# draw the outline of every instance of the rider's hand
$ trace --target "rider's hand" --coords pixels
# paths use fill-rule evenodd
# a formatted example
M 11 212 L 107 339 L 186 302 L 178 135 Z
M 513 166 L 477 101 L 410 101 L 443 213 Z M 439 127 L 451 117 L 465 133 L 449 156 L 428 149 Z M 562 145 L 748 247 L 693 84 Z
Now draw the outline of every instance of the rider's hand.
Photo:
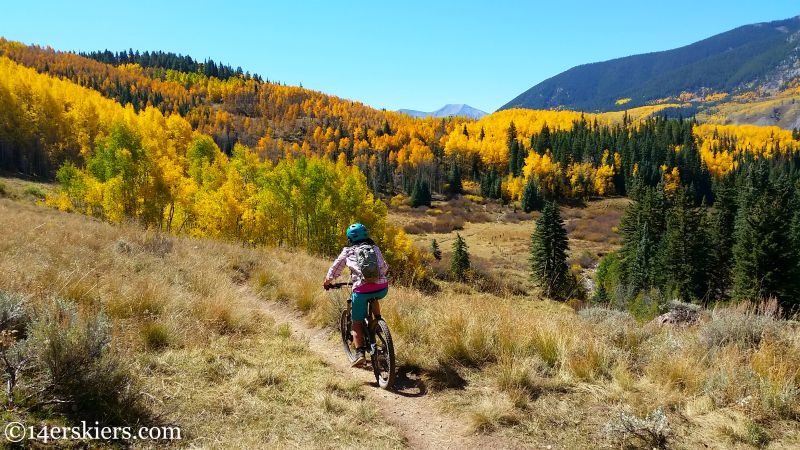
M 325 280 L 323 283 L 323 287 L 325 290 L 329 290 L 331 285 L 331 284 L 330 280 Z

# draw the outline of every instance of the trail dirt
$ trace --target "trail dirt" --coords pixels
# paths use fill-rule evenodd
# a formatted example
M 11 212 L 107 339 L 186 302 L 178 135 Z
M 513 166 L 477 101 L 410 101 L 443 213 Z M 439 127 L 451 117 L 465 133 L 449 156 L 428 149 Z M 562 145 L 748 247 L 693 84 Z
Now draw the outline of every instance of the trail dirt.
M 331 339 L 331 329 L 320 329 L 309 326 L 299 312 L 285 305 L 270 301 L 262 302 L 263 310 L 273 317 L 278 324 L 287 323 L 293 336 L 303 339 L 307 339 L 310 349 L 321 357 L 324 362 L 346 376 L 360 380 L 363 384 L 362 389 L 368 399 L 379 405 L 380 412 L 387 421 L 400 429 L 407 441 L 408 447 L 416 449 L 513 449 L 524 447 L 497 436 L 480 435 L 469 432 L 464 423 L 438 412 L 433 400 L 428 396 L 422 382 L 404 374 L 399 374 L 395 390 L 389 391 L 378 388 L 372 370 L 351 368 L 342 348 L 340 341 Z

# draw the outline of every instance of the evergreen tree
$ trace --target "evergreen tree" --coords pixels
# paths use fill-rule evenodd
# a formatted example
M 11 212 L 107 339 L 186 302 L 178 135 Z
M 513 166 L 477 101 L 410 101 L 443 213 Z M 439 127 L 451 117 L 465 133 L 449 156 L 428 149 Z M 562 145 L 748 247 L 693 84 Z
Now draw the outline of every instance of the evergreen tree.
M 693 207 L 693 201 L 692 194 L 682 187 L 676 195 L 675 204 L 669 211 L 666 218 L 666 230 L 661 249 L 659 266 L 668 292 L 673 292 L 684 301 L 694 301 L 707 298 L 708 278 L 706 273 L 709 268 L 709 243 L 708 224 L 703 209 Z
M 657 254 L 665 231 L 664 212 L 666 208 L 666 203 L 662 189 L 644 186 L 633 191 L 636 200 L 628 206 L 620 222 L 619 230 L 622 236 L 622 247 L 620 251 L 620 261 L 622 274 L 632 291 L 647 290 L 658 285 L 659 279 L 662 274 L 659 270 Z
M 470 267 L 470 262 L 467 245 L 458 232 L 457 234 L 456 240 L 453 245 L 453 253 L 451 263 L 451 274 L 458 280 L 464 280 Z
M 554 202 L 547 202 L 544 207 L 541 215 L 536 223 L 536 228 L 531 238 L 530 256 L 529 260 L 532 273 L 532 278 L 535 283 L 543 288 L 545 297 L 563 300 L 567 297 L 574 286 L 574 281 L 568 269 L 567 260 L 567 253 L 569 249 L 567 233 L 560 215 L 558 205 Z
M 426 206 L 431 206 L 432 197 L 429 184 L 422 177 L 418 177 L 415 182 L 411 194 L 411 207 Z
M 447 193 L 452 197 L 459 195 L 463 192 L 463 188 L 461 178 L 461 172 L 458 164 L 456 161 L 452 161 L 450 169 L 448 173 L 448 189 Z
M 763 160 L 754 177 L 750 177 L 740 197 L 740 202 L 736 222 L 736 240 L 733 251 L 734 257 L 734 296 L 739 299 L 756 300 L 776 298 L 785 312 L 794 311 L 800 304 L 800 273 L 798 273 L 798 252 L 795 247 L 791 226 L 794 220 L 793 201 L 793 188 L 785 175 L 772 182 L 766 178 Z M 759 184 L 764 186 L 759 190 Z
M 470 175 L 472 180 L 475 181 L 482 180 L 481 169 L 481 163 L 480 156 L 476 153 L 471 154 L 470 167 Z
M 521 169 L 519 158 L 520 154 L 519 143 L 515 140 L 509 144 L 508 152 L 509 150 L 509 169 L 508 173 L 513 176 L 517 176 Z
M 483 197 L 488 198 L 500 198 L 501 186 L 502 181 L 495 170 L 492 168 L 481 176 L 480 190 Z
M 520 163 L 520 148 L 518 140 L 516 127 L 513 121 L 512 121 L 507 131 L 507 137 L 506 146 L 509 157 L 509 169 L 508 173 L 513 176 L 517 176 L 522 167 Z
M 718 181 L 715 192 L 715 198 L 714 211 L 711 217 L 709 234 L 710 244 L 708 269 L 709 300 L 724 300 L 728 298 L 730 289 L 732 285 L 732 275 L 735 222 L 737 211 L 737 207 L 734 180 L 733 176 L 727 176 Z
M 502 196 L 502 178 L 495 173 L 495 176 L 492 184 L 491 191 L 491 198 L 500 199 Z
M 541 209 L 543 205 L 543 198 L 533 177 L 529 177 L 523 192 L 521 202 L 521 206 L 524 212 L 528 213 L 532 211 Z
M 436 260 L 441 260 L 442 255 L 441 250 L 438 243 L 436 239 L 432 239 L 431 244 L 431 252 L 433 256 Z
M 550 129 L 545 122 L 542 128 L 540 133 L 536 136 L 532 136 L 531 141 L 531 145 L 538 154 L 543 155 L 547 150 L 552 148 L 551 137 Z

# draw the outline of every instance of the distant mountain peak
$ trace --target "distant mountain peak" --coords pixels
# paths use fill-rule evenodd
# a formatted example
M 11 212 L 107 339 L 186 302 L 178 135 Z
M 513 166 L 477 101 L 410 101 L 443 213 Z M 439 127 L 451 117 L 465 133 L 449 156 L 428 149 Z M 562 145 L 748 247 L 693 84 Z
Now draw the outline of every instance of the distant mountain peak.
M 736 94 L 755 91 L 776 92 L 790 86 L 800 73 L 800 18 L 794 17 L 789 19 L 742 26 L 676 49 L 623 57 L 607 61 L 579 65 L 535 85 L 500 108 L 563 109 L 597 112 L 625 109 L 657 103 L 675 103 L 687 96 L 702 98 L 713 93 Z
M 448 104 L 437 110 L 430 112 L 417 111 L 417 110 L 401 109 L 397 111 L 414 117 L 443 117 L 462 116 L 475 119 L 479 119 L 488 114 L 485 112 L 465 104 Z

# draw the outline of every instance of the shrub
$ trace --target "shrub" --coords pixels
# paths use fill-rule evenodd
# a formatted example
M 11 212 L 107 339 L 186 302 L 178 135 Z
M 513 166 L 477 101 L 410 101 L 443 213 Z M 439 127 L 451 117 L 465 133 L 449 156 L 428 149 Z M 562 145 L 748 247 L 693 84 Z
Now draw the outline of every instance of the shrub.
M 41 188 L 35 185 L 27 185 L 24 189 L 24 193 L 38 199 L 45 199 L 46 195 L 45 191 Z
M 148 233 L 143 234 L 141 246 L 144 250 L 162 258 L 167 254 L 171 253 L 173 248 L 173 240 L 168 236 L 158 233 Z
M 469 194 L 468 194 L 464 196 L 464 197 L 474 203 L 479 204 L 484 204 L 486 200 L 482 197 L 477 195 Z
M 611 295 L 621 283 L 622 277 L 621 260 L 618 253 L 612 252 L 603 257 L 597 265 L 597 270 L 594 275 L 594 283 L 595 287 L 593 300 L 600 303 L 606 303 L 612 301 Z
M 433 230 L 437 233 L 448 233 L 455 230 L 462 230 L 464 225 L 464 219 L 459 217 L 455 217 L 448 215 L 441 215 L 437 216 L 433 225 Z
M 32 325 L 30 338 L 36 351 L 36 376 L 40 387 L 31 390 L 40 395 L 37 405 L 47 404 L 64 405 L 62 412 L 75 421 L 97 421 L 118 425 L 139 423 L 148 416 L 146 408 L 142 405 L 135 381 L 129 369 L 111 350 L 111 325 L 105 315 L 99 313 L 81 317 L 72 303 L 56 298 L 42 312 Z
M 390 199 L 390 205 L 395 208 L 406 207 L 410 205 L 410 200 L 405 195 L 401 194 L 397 194 Z
M 636 444 L 630 441 L 639 441 L 638 444 L 643 444 L 647 448 L 666 448 L 668 438 L 671 433 L 667 417 L 662 408 L 659 407 L 649 414 L 643 419 L 636 416 L 621 412 L 618 418 L 608 423 L 604 428 L 606 434 L 612 441 L 619 441 L 624 444 Z
M 9 195 L 9 191 L 6 185 L 3 181 L 0 180 L 0 197 L 5 197 Z
M 434 228 L 433 223 L 425 221 L 418 221 L 404 226 L 403 229 L 407 234 L 424 234 L 433 232 Z
M 30 318 L 25 300 L 20 296 L 6 292 L 0 291 L 0 331 L 6 331 L 15 333 L 17 339 L 24 339 L 26 330 Z
M 19 296 L 0 291 L 0 358 L 2 370 L 6 379 L 6 395 L 9 402 L 13 402 L 15 389 L 20 373 L 27 368 L 31 360 L 30 351 L 27 345 L 26 336 L 26 329 L 29 324 L 29 316 L 24 299 Z
M 613 328 L 619 328 L 630 325 L 633 323 L 632 317 L 629 312 L 601 307 L 590 307 L 578 311 L 578 316 L 594 324 L 600 325 L 604 325 L 608 324 L 613 326 Z
M 777 327 L 775 319 L 769 316 L 760 314 L 756 307 L 747 303 L 743 303 L 736 306 L 719 308 L 712 311 L 711 320 L 704 325 L 700 331 L 699 339 L 709 349 L 722 347 L 728 344 L 734 344 L 744 348 L 756 348 L 767 330 Z
M 653 289 L 648 292 L 641 291 L 631 300 L 629 302 L 627 306 L 628 311 L 637 319 L 641 321 L 650 321 L 659 315 L 663 307 L 666 303 L 666 299 L 662 293 L 657 289 Z

